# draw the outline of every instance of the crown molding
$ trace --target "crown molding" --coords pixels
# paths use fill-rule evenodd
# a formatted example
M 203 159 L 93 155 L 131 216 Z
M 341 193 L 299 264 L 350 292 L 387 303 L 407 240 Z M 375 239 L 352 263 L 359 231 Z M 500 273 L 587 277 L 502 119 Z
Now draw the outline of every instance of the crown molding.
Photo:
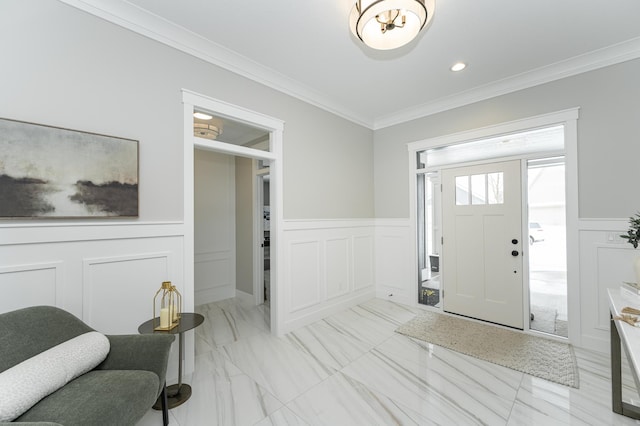
M 63 3 L 199 58 L 205 61 L 252 80 L 372 130 L 377 130 L 491 98 L 634 59 L 640 58 L 640 37 L 571 58 L 430 102 L 373 119 L 346 108 L 313 89 L 270 68 L 264 66 L 225 47 L 204 38 L 159 16 L 153 14 L 126 1 L 102 0 L 58 0 Z
M 557 80 L 638 58 L 640 57 L 640 37 L 571 58 L 481 86 L 411 108 L 408 108 L 386 116 L 377 118 L 374 122 L 373 131 L 459 107 Z
M 296 98 L 360 125 L 372 129 L 374 120 L 350 110 L 328 98 L 318 91 L 218 44 L 163 18 L 125 1 L 103 0 L 58 0 L 61 2 L 181 51 L 276 90 Z

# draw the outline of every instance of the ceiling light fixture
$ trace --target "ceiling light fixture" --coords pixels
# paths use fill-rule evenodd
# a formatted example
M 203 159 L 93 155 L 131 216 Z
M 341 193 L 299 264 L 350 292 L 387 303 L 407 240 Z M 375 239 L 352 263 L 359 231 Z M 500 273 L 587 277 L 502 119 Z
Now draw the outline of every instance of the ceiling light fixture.
M 350 27 L 353 34 L 369 47 L 380 50 L 388 50 L 398 48 L 412 41 L 418 34 L 432 19 L 435 7 L 435 0 L 357 0 L 350 14 Z
M 451 66 L 450 70 L 454 72 L 457 72 L 462 70 L 466 68 L 467 65 L 465 63 L 461 62 L 458 62 Z
M 196 118 L 204 120 L 210 120 L 214 117 L 210 115 L 202 112 L 194 112 L 193 116 Z
M 210 124 L 202 123 L 194 123 L 194 136 L 207 139 L 214 140 L 222 133 L 222 126 L 218 126 Z

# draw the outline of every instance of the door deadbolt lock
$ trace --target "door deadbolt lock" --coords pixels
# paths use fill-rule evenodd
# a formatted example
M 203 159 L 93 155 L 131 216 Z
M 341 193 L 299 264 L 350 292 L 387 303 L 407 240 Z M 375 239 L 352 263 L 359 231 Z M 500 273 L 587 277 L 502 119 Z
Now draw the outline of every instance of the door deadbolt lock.
M 517 239 L 513 239 L 511 240 L 512 244 L 516 245 L 517 243 L 518 245 L 518 241 Z
M 512 256 L 517 257 L 519 254 L 520 253 L 516 250 L 514 250 L 511 252 Z

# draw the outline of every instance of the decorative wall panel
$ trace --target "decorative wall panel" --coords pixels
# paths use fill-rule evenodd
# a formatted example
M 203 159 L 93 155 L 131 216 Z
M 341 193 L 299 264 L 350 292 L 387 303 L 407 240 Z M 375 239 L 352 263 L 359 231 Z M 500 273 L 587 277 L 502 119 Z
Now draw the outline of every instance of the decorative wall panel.
M 195 256 L 195 300 L 198 305 L 210 303 L 216 301 L 234 297 L 236 289 L 235 282 L 233 279 L 235 265 L 233 264 L 234 256 L 230 251 L 215 251 L 217 252 L 197 253 Z
M 87 259 L 83 260 L 83 320 L 88 324 L 104 333 L 115 334 L 123 334 L 136 333 L 138 325 L 153 317 L 153 298 L 163 281 L 171 280 L 171 270 L 172 256 L 170 252 L 152 253 Z
M 350 242 L 349 238 L 334 238 L 326 240 L 325 253 L 325 258 L 326 296 L 328 300 L 346 294 L 351 291 L 350 266 Z
M 290 257 L 289 255 L 290 266 L 289 270 L 290 308 L 292 312 L 309 307 L 320 302 L 320 297 L 322 278 L 320 275 L 321 270 L 320 265 L 320 241 L 295 241 L 290 243 L 289 249 Z
M 372 288 L 374 285 L 374 277 L 373 273 L 374 269 L 373 265 L 374 257 L 374 238 L 370 235 L 366 235 L 362 236 L 354 236 L 353 241 L 353 271 L 354 289 L 358 290 L 366 288 Z
M 58 306 L 62 299 L 62 262 L 52 262 L 50 263 L 26 264 L 0 267 L 0 294 L 4 295 L 0 299 L 0 313 L 6 312 L 30 306 L 41 305 Z
M 374 261 L 374 226 L 371 220 L 323 220 L 321 221 L 286 221 L 284 241 L 286 257 L 284 264 L 283 282 L 279 284 L 279 290 L 288 292 L 283 299 L 288 303 L 281 309 L 281 314 L 284 318 L 285 332 L 322 318 L 340 310 L 348 308 L 375 296 L 373 265 Z

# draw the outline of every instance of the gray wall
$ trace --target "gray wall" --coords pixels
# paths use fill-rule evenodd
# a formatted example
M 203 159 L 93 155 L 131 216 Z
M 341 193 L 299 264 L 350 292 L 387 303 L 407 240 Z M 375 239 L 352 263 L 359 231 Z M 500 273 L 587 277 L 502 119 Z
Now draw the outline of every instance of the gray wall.
M 39 123 L 140 140 L 140 219 L 146 221 L 183 220 L 182 117 L 181 88 L 187 89 L 277 118 L 285 121 L 284 144 L 284 218 L 367 218 L 373 216 L 373 164 L 372 131 L 298 100 L 112 24 L 54 0 L 3 0 L 0 4 L 0 51 L 2 55 L 0 86 L 0 117 Z
M 625 218 L 640 210 L 640 198 L 638 194 L 640 147 L 640 60 L 634 60 L 491 99 L 376 131 L 374 136 L 375 208 L 376 218 L 404 218 L 409 216 L 409 188 L 407 143 L 580 106 L 578 125 L 579 210 L 580 218 Z
M 254 178 L 252 167 L 252 159 L 240 157 L 236 157 L 235 162 L 236 206 L 235 204 L 236 220 L 236 289 L 237 289 L 249 294 L 253 294 L 253 199 L 252 182 Z

